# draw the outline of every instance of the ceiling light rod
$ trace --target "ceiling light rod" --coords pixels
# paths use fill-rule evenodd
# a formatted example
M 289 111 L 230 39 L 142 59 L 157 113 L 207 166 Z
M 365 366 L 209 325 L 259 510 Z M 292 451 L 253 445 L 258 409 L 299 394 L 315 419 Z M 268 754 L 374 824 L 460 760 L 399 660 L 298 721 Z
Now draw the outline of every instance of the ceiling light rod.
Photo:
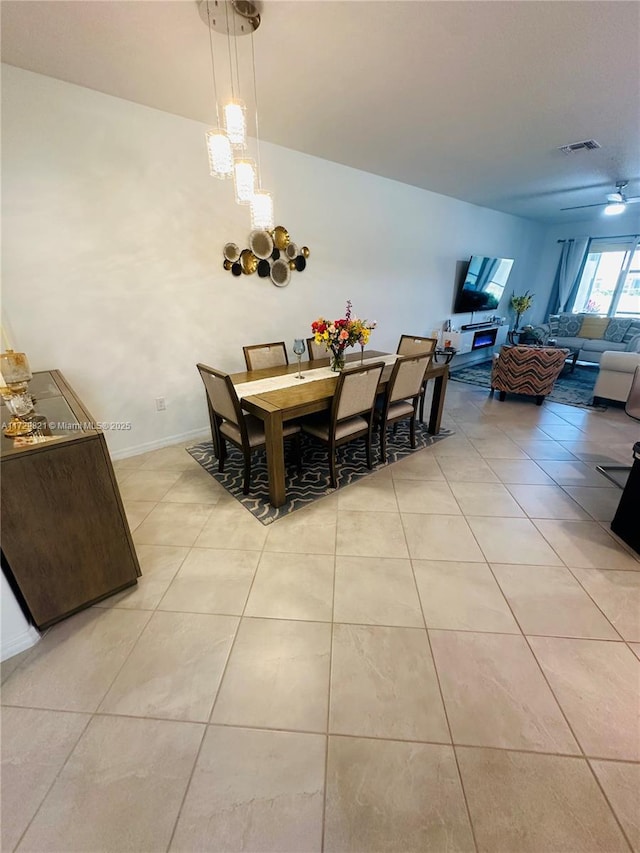
M 215 102 L 217 127 L 220 127 L 219 110 L 217 92 L 217 86 L 215 70 L 215 66 L 213 48 L 210 5 L 209 0 L 206 0 L 207 17 L 209 28 L 209 32 L 210 54 Z

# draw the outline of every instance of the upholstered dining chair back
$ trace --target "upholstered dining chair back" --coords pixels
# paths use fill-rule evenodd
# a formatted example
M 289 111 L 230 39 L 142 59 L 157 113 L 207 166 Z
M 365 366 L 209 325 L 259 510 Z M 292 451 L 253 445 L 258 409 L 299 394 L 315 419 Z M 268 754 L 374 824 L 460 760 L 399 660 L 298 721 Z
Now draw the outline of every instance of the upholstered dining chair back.
M 397 350 L 397 355 L 415 355 L 423 353 L 430 353 L 434 351 L 437 345 L 437 339 L 433 338 L 422 337 L 403 334 L 400 338 Z
M 205 387 L 206 393 L 214 413 L 223 419 L 229 421 L 238 426 L 243 419 L 237 396 L 229 375 L 203 364 L 198 363 L 197 367 Z
M 273 367 L 289 365 L 286 347 L 284 342 L 274 342 L 265 344 L 246 346 L 243 349 L 246 365 L 249 371 Z
M 379 361 L 371 365 L 343 371 L 340 375 L 334 398 L 334 416 L 336 422 L 361 414 L 370 414 L 374 404 L 378 386 L 384 364 Z
M 329 354 L 324 344 L 316 343 L 315 338 L 312 337 L 307 339 L 307 348 L 310 362 L 316 360 L 329 357 Z
M 432 353 L 424 354 L 413 356 L 404 356 L 397 359 L 390 378 L 388 388 L 389 402 L 393 403 L 400 400 L 417 397 L 421 391 L 425 373 L 431 363 Z
M 625 404 L 625 410 L 626 414 L 635 419 L 640 421 L 640 366 L 635 369 L 629 394 Z
M 504 345 L 501 349 L 499 355 L 494 359 L 491 376 L 491 391 L 498 390 L 500 394 L 500 399 L 504 401 L 506 392 L 536 396 L 536 404 L 540 405 L 553 388 L 555 381 L 561 372 L 569 351 L 561 348 L 547 347 L 515 346 Z

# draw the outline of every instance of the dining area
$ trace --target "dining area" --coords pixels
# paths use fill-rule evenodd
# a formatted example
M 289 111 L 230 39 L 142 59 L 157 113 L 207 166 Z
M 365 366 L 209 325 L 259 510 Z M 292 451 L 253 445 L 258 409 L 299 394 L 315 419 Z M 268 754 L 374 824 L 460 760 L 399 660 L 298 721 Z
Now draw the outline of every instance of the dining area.
M 311 451 L 325 460 L 320 478 L 326 492 L 345 481 L 340 450 L 345 445 L 358 445 L 357 474 L 365 474 L 376 465 L 386 465 L 397 444 L 402 451 L 416 449 L 416 433 L 437 436 L 440 432 L 449 370 L 447 364 L 434 363 L 435 339 L 417 335 L 401 334 L 395 353 L 361 347 L 351 354 L 328 338 L 330 325 L 313 324 L 313 337 L 294 340 L 292 352 L 297 360 L 291 364 L 285 341 L 243 346 L 246 371 L 228 373 L 201 362 L 196 365 L 204 385 L 211 432 L 212 461 L 221 475 L 230 460 L 242 458 L 242 495 L 252 495 L 252 466 L 260 450 L 265 461 L 269 505 L 276 509 L 285 505 L 294 490 L 291 479 L 303 480 Z M 429 384 L 433 383 L 427 422 L 423 426 L 425 401 Z

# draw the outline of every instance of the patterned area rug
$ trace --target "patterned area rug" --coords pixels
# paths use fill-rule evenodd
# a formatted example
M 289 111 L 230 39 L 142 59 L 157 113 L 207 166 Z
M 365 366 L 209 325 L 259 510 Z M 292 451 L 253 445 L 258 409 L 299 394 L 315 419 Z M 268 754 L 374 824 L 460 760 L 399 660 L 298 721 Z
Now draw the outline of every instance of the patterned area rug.
M 547 399 L 559 403 L 580 407 L 592 407 L 593 392 L 599 369 L 598 365 L 589 365 L 577 364 L 573 373 L 569 372 L 569 367 L 565 367 L 561 375 L 555 382 L 552 392 L 548 395 Z M 455 369 L 450 374 L 450 379 L 490 388 L 491 360 Z M 607 407 L 597 406 L 596 409 L 601 410 Z
M 287 457 L 287 502 L 279 508 L 271 507 L 268 496 L 268 484 L 265 451 L 259 451 L 254 454 L 252 464 L 251 493 L 246 496 L 242 494 L 243 471 L 242 453 L 234 447 L 228 444 L 229 454 L 225 462 L 225 471 L 219 474 L 211 441 L 200 443 L 186 450 L 249 511 L 264 524 L 269 524 L 335 491 L 330 488 L 327 451 L 326 447 L 302 434 L 303 470 L 299 475 L 294 462 Z M 363 440 L 356 440 L 338 449 L 338 489 L 351 484 L 386 466 L 377 462 L 379 445 L 375 435 L 373 450 L 374 467 L 371 472 L 366 466 L 366 456 Z M 451 431 L 443 429 L 437 437 L 429 435 L 426 424 L 416 424 L 416 450 L 410 448 L 408 423 L 400 422 L 395 437 L 390 428 L 387 441 L 387 464 L 392 464 L 451 435 Z

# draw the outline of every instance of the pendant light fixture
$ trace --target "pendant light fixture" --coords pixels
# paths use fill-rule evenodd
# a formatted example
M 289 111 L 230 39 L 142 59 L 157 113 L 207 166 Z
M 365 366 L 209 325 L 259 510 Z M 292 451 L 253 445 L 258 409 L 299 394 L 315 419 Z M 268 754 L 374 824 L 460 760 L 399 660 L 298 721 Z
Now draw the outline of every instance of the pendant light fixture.
M 236 202 L 241 205 L 250 204 L 255 192 L 256 184 L 256 164 L 251 158 L 236 158 L 234 161 L 234 181 Z
M 210 53 L 212 73 L 214 98 L 216 110 L 217 128 L 207 131 L 206 140 L 209 163 L 210 175 L 222 179 L 230 178 L 233 173 L 233 156 L 230 141 L 226 133 L 220 127 L 215 68 L 212 40 L 210 1 L 206 0 L 206 13 L 209 30 Z

